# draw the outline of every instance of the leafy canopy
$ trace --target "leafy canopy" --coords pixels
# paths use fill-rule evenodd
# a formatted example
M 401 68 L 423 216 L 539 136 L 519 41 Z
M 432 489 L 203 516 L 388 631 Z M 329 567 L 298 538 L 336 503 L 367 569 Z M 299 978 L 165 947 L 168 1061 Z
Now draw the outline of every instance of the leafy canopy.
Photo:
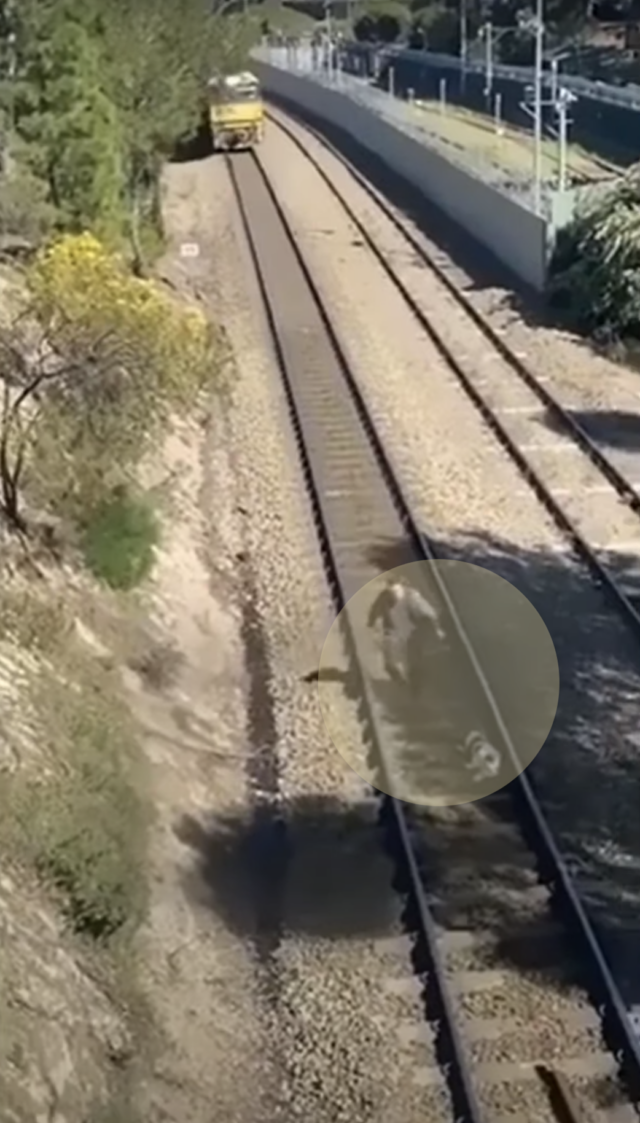
M 551 268 L 550 297 L 556 307 L 562 308 L 572 322 L 582 331 L 612 341 L 624 338 L 640 339 L 640 166 L 636 165 L 616 186 L 579 212 L 570 226 L 560 232 Z
M 12 149 L 19 161 L 45 187 L 45 201 L 54 206 L 57 226 L 78 233 L 89 227 L 114 244 L 124 235 L 136 241 L 140 224 L 151 220 L 161 164 L 180 138 L 198 127 L 203 82 L 215 68 L 236 68 L 243 63 L 255 35 L 253 21 L 238 16 L 210 15 L 201 0 L 112 0 L 106 5 L 94 0 L 21 0 L 10 20 L 16 35 L 16 81 L 0 84 L 2 107 L 14 125 Z M 6 5 L 0 0 L 0 18 Z

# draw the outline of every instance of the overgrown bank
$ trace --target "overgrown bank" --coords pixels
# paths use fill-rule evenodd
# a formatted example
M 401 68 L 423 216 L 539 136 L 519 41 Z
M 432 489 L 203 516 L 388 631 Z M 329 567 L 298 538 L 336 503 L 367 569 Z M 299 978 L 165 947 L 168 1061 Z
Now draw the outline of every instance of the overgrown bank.
M 25 239 L 32 252 L 26 267 L 4 267 L 0 281 L 0 530 L 2 585 L 0 592 L 0 915 L 3 920 L 0 959 L 0 1103 L 8 1123 L 28 1123 L 44 1114 L 78 1123 L 134 1123 L 128 1092 L 150 1031 L 138 985 L 134 935 L 146 913 L 149 890 L 147 849 L 152 810 L 139 725 L 123 689 L 123 668 L 152 662 L 159 645 L 138 587 L 148 577 L 172 511 L 170 488 L 144 491 L 142 469 L 150 460 L 162 463 L 162 448 L 174 424 L 214 407 L 226 359 L 222 338 L 204 315 L 141 274 L 161 242 L 159 172 L 176 139 L 197 125 L 199 83 L 204 71 L 242 50 L 242 35 L 203 21 L 201 5 L 187 0 L 176 5 L 64 3 L 28 0 L 11 14 L 14 81 L 0 88 L 8 146 L 0 182 L 0 224 L 4 243 Z M 7 54 L 7 14 L 0 5 L 0 43 Z
M 146 849 L 151 810 L 139 729 L 123 694 L 122 667 L 147 662 L 155 641 L 137 587 L 149 575 L 165 522 L 173 516 L 170 489 L 143 490 L 141 470 L 149 460 L 162 463 L 163 442 L 177 420 L 214 408 L 226 357 L 221 338 L 202 313 L 180 302 L 155 283 L 133 277 L 126 264 L 91 235 L 64 236 L 47 245 L 19 278 L 15 271 L 0 333 L 0 500 L 3 580 L 0 595 L 0 706 L 3 738 L 0 756 L 0 841 L 3 875 L 0 891 L 3 925 L 0 1007 L 4 1046 L 0 1058 L 0 1099 L 18 1123 L 33 1119 L 38 1101 L 46 1097 L 52 1055 L 71 1060 L 75 1078 L 65 1081 L 65 1113 L 83 1123 L 111 1102 L 124 1111 L 129 1067 L 144 1043 L 133 1032 L 141 1024 L 131 941 L 145 913 L 148 894 Z M 52 1034 L 47 1008 L 69 1011 L 44 1055 L 42 1039 Z M 44 963 L 54 963 L 50 979 L 41 979 Z

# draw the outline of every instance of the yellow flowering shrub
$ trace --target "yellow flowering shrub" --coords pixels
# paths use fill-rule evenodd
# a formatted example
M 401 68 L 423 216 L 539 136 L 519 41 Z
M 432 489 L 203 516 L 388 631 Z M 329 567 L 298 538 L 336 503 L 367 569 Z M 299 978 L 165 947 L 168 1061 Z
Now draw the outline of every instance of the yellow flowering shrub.
M 46 323 L 49 337 L 57 348 L 77 354 L 79 349 L 111 363 L 116 359 L 127 369 L 129 386 L 144 375 L 144 384 L 138 385 L 148 403 L 149 393 L 158 395 L 157 408 L 189 405 L 197 391 L 216 374 L 216 338 L 209 321 L 199 310 L 188 309 L 169 298 L 154 282 L 133 277 L 124 262 L 105 248 L 92 234 L 65 235 L 42 251 L 30 271 L 29 282 L 40 320 Z
M 184 306 L 153 282 L 132 276 L 125 262 L 114 255 L 91 234 L 64 235 L 41 252 L 28 272 L 32 320 L 38 327 L 39 345 L 32 346 L 29 373 L 24 378 L 18 363 L 18 380 L 8 388 L 9 399 L 0 410 L 0 450 L 5 449 L 4 462 L 0 456 L 0 504 L 16 525 L 19 520 L 19 497 L 24 482 L 35 506 L 76 516 L 132 477 L 134 468 L 171 413 L 184 412 L 196 404 L 199 392 L 218 378 L 225 360 L 221 340 L 200 310 Z

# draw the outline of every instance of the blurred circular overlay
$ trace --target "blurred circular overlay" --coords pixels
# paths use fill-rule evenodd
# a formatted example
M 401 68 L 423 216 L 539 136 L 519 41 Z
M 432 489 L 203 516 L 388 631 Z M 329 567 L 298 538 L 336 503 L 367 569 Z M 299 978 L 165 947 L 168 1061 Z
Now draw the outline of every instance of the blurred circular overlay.
M 556 714 L 559 695 L 559 668 L 554 645 L 545 623 L 530 601 L 512 584 L 483 567 L 459 561 L 417 561 L 381 574 L 364 586 L 351 598 L 333 623 L 322 652 L 318 678 L 322 710 L 328 732 L 345 762 L 366 782 L 396 798 L 420 805 L 451 806 L 487 797 L 509 783 L 531 763 L 548 737 Z M 347 716 L 348 699 L 357 707 L 361 727 Z

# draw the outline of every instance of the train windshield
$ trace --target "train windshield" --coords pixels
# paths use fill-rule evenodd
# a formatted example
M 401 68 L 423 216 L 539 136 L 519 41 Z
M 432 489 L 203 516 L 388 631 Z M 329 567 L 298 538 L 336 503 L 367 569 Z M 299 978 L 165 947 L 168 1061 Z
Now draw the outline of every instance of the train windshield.
M 231 79 L 223 81 L 214 81 L 209 84 L 209 91 L 212 102 L 222 104 L 254 103 L 259 101 L 261 96 L 260 87 L 256 81 L 240 81 Z

